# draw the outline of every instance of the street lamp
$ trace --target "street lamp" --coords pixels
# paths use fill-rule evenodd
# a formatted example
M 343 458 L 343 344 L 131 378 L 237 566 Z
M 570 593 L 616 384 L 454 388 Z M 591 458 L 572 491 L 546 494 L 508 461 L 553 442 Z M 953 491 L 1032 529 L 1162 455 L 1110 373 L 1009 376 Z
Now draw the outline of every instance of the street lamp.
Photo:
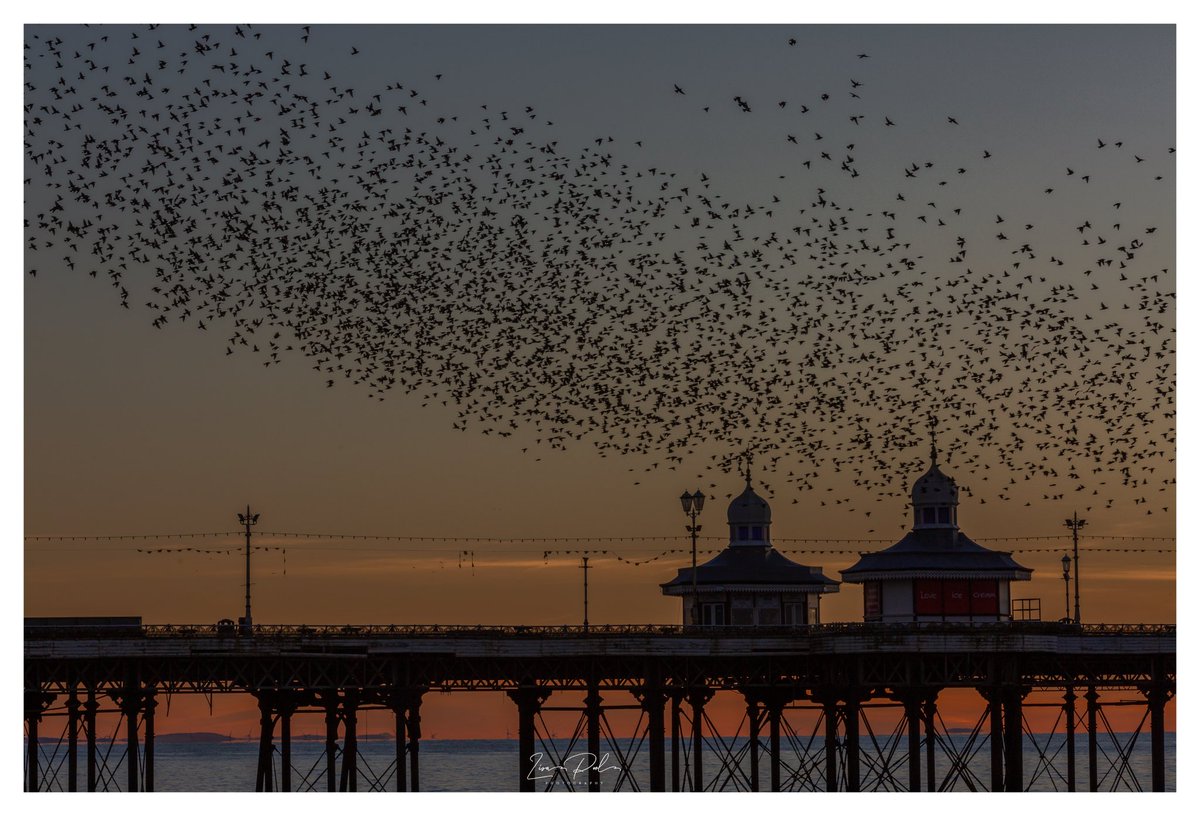
M 1072 621 L 1070 610 L 1070 575 L 1071 557 L 1067 555 L 1063 555 L 1062 560 L 1065 600 L 1065 619 L 1068 623 Z
M 692 594 L 693 598 L 692 613 L 692 622 L 695 626 L 700 624 L 700 617 L 698 600 L 697 577 L 697 538 L 701 527 L 695 523 L 704 505 L 705 495 L 698 489 L 693 495 L 685 491 L 680 498 L 684 513 L 689 516 L 691 523 L 687 528 L 692 540 Z
M 1081 623 L 1080 606 L 1080 590 L 1079 586 L 1080 570 L 1078 565 L 1079 557 L 1079 531 L 1086 525 L 1086 521 L 1078 518 L 1077 513 L 1073 513 L 1072 518 L 1065 520 L 1064 525 L 1072 531 L 1073 543 L 1073 559 L 1075 566 L 1074 591 L 1074 611 L 1073 622 L 1077 624 Z

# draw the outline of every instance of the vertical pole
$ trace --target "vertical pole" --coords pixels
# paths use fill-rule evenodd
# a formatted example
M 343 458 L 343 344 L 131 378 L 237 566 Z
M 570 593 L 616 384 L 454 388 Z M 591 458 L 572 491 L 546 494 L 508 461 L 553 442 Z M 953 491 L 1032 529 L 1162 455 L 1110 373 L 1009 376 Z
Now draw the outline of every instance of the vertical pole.
M 647 712 L 647 724 L 649 751 L 650 788 L 651 792 L 666 792 L 664 708 L 666 696 L 659 685 L 653 685 L 643 690 L 641 698 L 642 707 Z
M 343 746 L 343 763 L 342 768 L 343 790 L 354 793 L 357 789 L 357 714 L 358 696 L 357 692 L 351 691 L 345 694 L 344 707 L 344 720 L 345 726 Z
M 931 692 L 922 704 L 922 716 L 924 723 L 926 755 L 926 790 L 930 792 L 936 792 L 936 758 L 935 753 L 936 741 L 935 718 L 937 709 L 936 704 L 936 692 Z
M 266 792 L 271 790 L 271 773 L 273 746 L 273 716 L 270 692 L 263 691 L 258 696 L 260 715 L 260 734 L 255 792 Z
M 1089 791 L 1096 793 L 1099 789 L 1098 746 L 1097 715 L 1099 707 L 1098 702 L 1099 697 L 1093 685 L 1089 685 L 1085 697 L 1087 704 L 1087 732 L 1089 763 Z
M 749 727 L 750 775 L 750 791 L 755 792 L 760 791 L 759 780 L 759 746 L 760 707 L 757 698 L 750 698 L 747 702 L 747 715 Z
M 990 735 L 991 785 L 991 792 L 999 792 L 1004 790 L 1004 740 L 1002 714 L 1001 692 L 999 687 L 993 687 L 987 695 L 990 719 Z
M 536 749 L 535 716 L 550 693 L 531 685 L 526 685 L 507 692 L 517 705 L 518 712 L 519 760 L 518 764 L 520 792 L 534 792 L 536 788 L 534 756 Z
M 860 752 L 859 735 L 860 699 L 856 693 L 851 693 L 845 703 L 844 710 L 847 792 L 859 792 L 861 788 L 860 775 Z
M 155 724 L 156 692 L 154 688 L 150 686 L 145 693 L 144 700 L 144 714 L 143 718 L 144 734 L 143 767 L 143 784 L 142 789 L 147 792 L 154 792 L 154 760 L 155 738 Z
M 95 792 L 97 787 L 96 738 L 96 714 L 99 704 L 96 700 L 94 687 L 88 687 L 87 698 L 84 704 L 84 723 L 86 734 L 86 757 L 87 791 Z
M 1022 694 L 1018 688 L 1006 689 L 1004 704 L 1005 751 L 1005 792 L 1019 792 L 1023 790 L 1023 735 L 1022 712 Z
M 325 741 L 327 792 L 335 792 L 337 788 L 337 768 L 336 761 L 338 722 L 338 701 L 335 693 L 332 697 L 327 699 L 325 704 L 326 737 Z
M 68 733 L 67 776 L 68 792 L 76 792 L 78 788 L 78 742 L 79 712 L 80 704 L 76 687 L 73 683 L 70 689 L 67 703 L 68 725 Z
M 695 524 L 698 512 L 693 506 L 691 513 L 691 524 L 689 528 L 692 541 L 692 625 L 699 626 L 702 619 L 699 605 L 698 590 L 697 557 L 697 546 L 699 527 Z
M 395 703 L 396 738 L 395 747 L 395 765 L 396 787 L 397 791 L 404 792 L 408 790 L 408 750 L 409 737 L 407 703 L 401 699 Z
M 291 792 L 291 719 L 295 709 L 295 705 L 290 693 L 285 693 L 279 706 L 280 740 L 281 761 L 280 770 L 280 792 Z
M 122 699 L 122 707 L 126 716 L 127 736 L 127 792 L 136 792 L 139 787 L 139 764 L 138 713 L 139 709 L 138 700 L 139 690 L 135 687 L 126 688 L 125 694 Z
M 908 784 L 908 792 L 920 792 L 921 788 L 921 707 L 919 698 L 915 692 L 910 692 L 903 701 L 905 715 L 907 723 L 909 779 Z
M 409 760 L 411 792 L 420 792 L 420 773 L 419 756 L 421 732 L 421 718 L 420 714 L 421 696 L 420 692 L 414 692 L 410 699 L 408 711 Z
M 1156 792 L 1162 792 L 1166 791 L 1165 772 L 1165 706 L 1168 696 L 1166 690 L 1160 685 L 1156 685 L 1146 692 L 1150 715 L 1151 731 L 1151 748 L 1152 782 L 1151 791 Z
M 780 731 L 783 701 L 777 697 L 773 697 L 769 704 L 768 713 L 771 764 L 770 771 L 770 790 L 778 793 L 781 789 L 780 771 L 781 767 L 781 735 Z
M 41 715 L 40 706 L 36 701 L 36 692 L 26 692 L 25 709 L 25 717 L 27 725 L 27 768 L 28 776 L 26 788 L 26 792 L 37 792 L 40 788 L 39 753 L 38 740 L 38 725 Z
M 693 688 L 690 697 L 690 702 L 692 709 L 692 727 L 693 791 L 704 791 L 703 772 L 703 738 L 702 734 L 704 706 L 713 693 L 707 687 Z
M 839 788 L 837 758 L 838 724 L 837 717 L 837 705 L 835 700 L 827 699 L 823 704 L 823 708 L 825 720 L 825 739 L 826 791 L 835 793 Z
M 1067 686 L 1064 696 L 1065 732 L 1067 771 L 1067 791 L 1076 792 L 1075 725 L 1076 714 L 1075 709 L 1076 696 L 1071 686 Z
M 588 572 L 589 568 L 588 563 L 589 559 L 586 555 L 582 557 L 583 583 L 583 627 L 585 632 L 589 630 L 588 611 Z
M 682 697 L 678 691 L 673 691 L 671 695 L 671 725 L 672 747 L 672 792 L 678 792 L 682 791 L 681 780 L 681 711 Z
M 244 633 L 249 634 L 252 630 L 251 599 L 251 567 L 250 563 L 251 553 L 251 527 L 254 521 L 248 504 L 244 518 L 246 546 L 245 553 L 245 615 L 243 627 Z
M 588 792 L 600 792 L 600 780 L 598 764 L 600 760 L 600 732 L 601 698 L 594 678 L 589 678 L 588 685 L 588 692 L 584 700 L 587 725 L 587 750 L 591 760 L 587 778 Z

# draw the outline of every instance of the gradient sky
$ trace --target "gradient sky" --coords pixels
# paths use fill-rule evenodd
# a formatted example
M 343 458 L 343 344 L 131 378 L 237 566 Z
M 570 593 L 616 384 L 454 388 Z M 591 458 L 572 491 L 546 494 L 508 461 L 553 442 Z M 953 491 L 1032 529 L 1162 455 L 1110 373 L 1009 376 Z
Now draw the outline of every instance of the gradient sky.
M 76 270 L 42 268 L 25 282 L 25 531 L 28 536 L 235 531 L 237 512 L 250 502 L 267 531 L 443 537 L 666 537 L 684 533 L 678 493 L 700 487 L 713 498 L 701 518 L 705 535 L 724 535 L 725 496 L 740 489 L 738 477 L 709 469 L 712 457 L 737 453 L 728 439 L 701 439 L 677 471 L 655 466 L 654 457 L 606 455 L 583 442 L 560 452 L 535 445 L 536 431 L 522 427 L 506 438 L 454 431 L 455 406 L 398 394 L 381 403 L 346 385 L 333 388 L 299 355 L 265 369 L 253 354 L 225 355 L 224 334 L 175 325 L 155 330 L 145 309 L 121 310 L 108 284 Z M 709 176 L 728 200 L 761 201 L 802 187 L 772 100 L 861 79 L 876 100 L 894 98 L 896 120 L 939 123 L 951 111 L 972 135 L 952 144 L 933 125 L 908 129 L 872 154 L 880 167 L 987 148 L 1006 162 L 1001 175 L 959 197 L 982 211 L 1015 212 L 1064 164 L 1094 161 L 1095 138 L 1123 141 L 1146 154 L 1167 180 L 1157 188 L 1114 171 L 1106 189 L 1165 235 L 1147 266 L 1174 269 L 1174 200 L 1175 58 L 1174 29 L 1168 26 L 404 27 L 314 27 L 314 43 L 330 71 L 364 89 L 398 79 L 435 92 L 448 110 L 536 107 L 552 120 L 564 145 L 612 135 L 631 162 Z M 609 549 L 591 558 L 592 622 L 675 622 L 679 604 L 657 590 L 686 559 L 675 554 L 635 568 L 610 554 L 636 558 L 686 546 L 684 540 L 579 544 L 352 541 L 259 537 L 286 550 L 255 554 L 255 622 L 566 623 L 581 618 L 579 560 L 543 550 Z M 236 548 L 236 536 L 188 541 L 34 541 L 24 547 L 26 615 L 134 614 L 154 622 L 206 622 L 241 614 L 241 563 L 237 555 L 142 554 L 135 547 Z M 1120 500 L 1110 510 L 1042 500 L 1054 485 L 1033 479 L 999 502 L 994 487 L 956 472 L 955 462 L 989 454 L 943 438 L 948 471 L 971 489 L 959 510 L 963 530 L 1034 568 L 1034 580 L 1012 594 L 1041 599 L 1044 619 L 1062 616 L 1061 541 L 987 542 L 988 537 L 1059 535 L 1063 518 L 1078 509 L 1094 535 L 1173 537 L 1175 487 L 1147 488 L 1154 514 Z M 898 539 L 909 526 L 904 498 L 863 492 L 850 473 L 824 472 L 814 492 L 771 489 L 775 539 Z M 1083 616 L 1088 622 L 1175 621 L 1174 542 L 1095 542 L 1086 547 L 1162 547 L 1166 552 L 1085 554 Z M 443 736 L 503 733 L 507 707 L 481 703 L 476 718 L 446 719 Z M 861 589 L 847 585 L 823 603 L 824 620 L 853 620 L 861 616 Z M 798 552 L 792 556 L 833 576 L 856 560 L 853 553 Z M 1036 203 L 1038 225 L 1072 223 L 1067 203 Z M 727 100 L 740 92 L 763 104 L 757 116 L 740 118 Z M 780 544 L 782 550 L 860 550 L 881 544 Z M 860 207 L 886 206 L 894 189 L 866 193 Z M 1173 447 L 1154 476 L 1173 479 Z M 206 710 L 175 730 L 205 730 Z M 163 29 L 157 36 L 188 42 L 188 33 Z M 895 488 L 902 495 L 920 472 L 915 469 Z M 235 705 L 224 724 L 244 721 Z

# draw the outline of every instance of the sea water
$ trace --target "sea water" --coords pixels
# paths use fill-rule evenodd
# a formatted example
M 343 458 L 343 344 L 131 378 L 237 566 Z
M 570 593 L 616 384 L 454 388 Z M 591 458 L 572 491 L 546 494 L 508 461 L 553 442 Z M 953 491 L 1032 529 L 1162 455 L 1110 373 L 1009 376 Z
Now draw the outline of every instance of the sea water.
M 259 744 L 252 741 L 189 743 L 157 742 L 154 751 L 154 787 L 157 792 L 254 791 Z M 419 753 L 420 790 L 505 792 L 518 790 L 518 744 L 516 740 L 426 740 L 421 741 Z M 1151 779 L 1150 738 L 1146 734 L 1102 734 L 1098 746 L 1099 790 L 1149 790 Z M 990 751 L 986 733 L 970 743 L 968 735 L 942 735 L 935 759 L 939 785 L 952 765 L 963 768 L 950 790 L 987 790 L 990 784 Z M 602 749 L 598 762 L 601 791 L 649 791 L 649 754 L 646 741 L 623 739 Z M 543 791 L 554 777 L 553 791 L 585 791 L 591 758 L 586 755 L 586 741 L 555 740 L 538 744 L 541 755 L 535 785 Z M 904 790 L 908 782 L 907 743 L 861 740 L 860 779 L 864 791 Z M 1062 734 L 1025 736 L 1024 785 L 1036 791 L 1066 791 L 1066 745 Z M 706 789 L 749 790 L 749 742 L 743 738 L 706 741 L 701 754 Z M 801 741 L 781 748 L 783 790 L 825 790 L 825 755 L 823 739 Z M 388 738 L 359 741 L 358 790 L 395 790 L 395 745 Z M 324 742 L 317 740 L 292 741 L 292 790 L 327 790 Z M 98 787 L 115 790 L 125 787 L 124 745 L 119 741 L 112 746 Z M 66 766 L 64 750 L 44 744 L 40 764 L 50 772 L 52 790 L 66 790 Z M 1087 736 L 1080 734 L 1075 740 L 1076 789 L 1087 790 L 1089 777 Z M 1175 791 L 1175 733 L 1165 736 L 1166 790 Z M 769 757 L 765 738 L 760 749 L 759 774 L 762 789 L 769 789 Z M 680 755 L 680 774 L 690 779 L 692 757 Z M 666 763 L 668 789 L 672 773 L 671 741 L 668 735 Z M 278 785 L 280 757 L 276 743 L 272 773 Z M 80 788 L 86 786 L 82 744 L 79 756 Z M 923 748 L 921 764 L 923 786 L 926 760 Z M 341 785 L 340 756 L 335 784 Z M 838 770 L 844 789 L 844 766 Z M 957 763 L 947 749 L 961 755 Z

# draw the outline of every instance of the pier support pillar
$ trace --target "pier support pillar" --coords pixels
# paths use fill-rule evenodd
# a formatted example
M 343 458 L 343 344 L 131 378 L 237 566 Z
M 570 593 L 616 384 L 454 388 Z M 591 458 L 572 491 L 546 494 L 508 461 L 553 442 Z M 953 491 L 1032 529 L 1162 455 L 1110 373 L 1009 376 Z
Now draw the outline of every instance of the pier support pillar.
M 324 700 L 326 733 L 325 748 L 327 791 L 334 793 L 337 789 L 337 741 L 339 716 L 337 695 L 333 694 Z
M 748 729 L 750 769 L 750 790 L 757 793 L 760 789 L 759 758 L 760 748 L 759 735 L 762 709 L 757 696 L 750 692 L 746 692 Z
M 990 792 L 999 792 L 1004 790 L 1004 740 L 1003 723 L 1002 690 L 998 687 L 979 690 L 988 704 L 991 783 Z
M 524 685 L 507 693 L 516 704 L 518 709 L 519 762 L 519 792 L 534 792 L 536 788 L 534 776 L 534 756 L 536 748 L 535 716 L 551 693 L 547 690 L 533 685 Z
M 294 691 L 283 691 L 278 694 L 276 706 L 278 714 L 280 733 L 280 762 L 279 791 L 284 792 L 291 792 L 291 723 L 292 717 L 298 707 Z
M 936 731 L 935 722 L 937 710 L 936 700 L 938 692 L 934 690 L 929 693 L 923 701 L 921 710 L 924 728 L 926 770 L 926 791 L 931 792 L 937 791 L 936 774 Z
M 836 698 L 831 696 L 822 698 L 813 698 L 823 706 L 825 733 L 825 768 L 826 788 L 827 792 L 835 792 L 839 790 L 838 769 L 838 707 Z
M 767 717 L 769 734 L 770 758 L 770 790 L 777 793 L 781 790 L 781 727 L 782 712 L 785 702 L 781 695 L 773 695 L 767 702 Z
M 861 698 L 857 695 L 851 694 L 845 703 L 843 713 L 845 736 L 845 762 L 847 783 L 846 790 L 850 792 L 857 792 L 861 791 L 860 766 L 860 746 L 859 739 Z
M 673 792 L 680 792 L 682 788 L 681 763 L 682 750 L 681 741 L 681 710 L 683 695 L 678 689 L 671 691 L 671 726 L 672 748 L 671 788 Z
M 1099 791 L 1098 742 L 1097 719 L 1099 708 L 1099 696 L 1094 686 L 1089 685 L 1085 698 L 1087 705 L 1087 736 L 1089 760 L 1089 792 L 1095 792 Z
M 66 706 L 68 719 L 67 788 L 68 792 L 76 792 L 78 788 L 78 746 L 79 716 L 80 703 L 76 686 L 73 683 L 70 689 Z
M 692 729 L 693 791 L 704 791 L 703 772 L 703 725 L 704 707 L 714 694 L 712 690 L 706 687 L 695 687 L 689 691 L 688 699 L 692 712 Z
M 343 696 L 343 709 L 344 732 L 340 789 L 347 792 L 355 792 L 357 788 L 357 710 L 360 696 L 356 690 L 347 690 Z
M 110 693 L 125 718 L 126 730 L 126 744 L 127 792 L 137 792 L 139 788 L 139 753 L 138 720 L 141 707 L 141 690 L 135 685 L 130 685 L 122 690 Z
M 648 685 L 639 690 L 637 695 L 640 703 L 647 716 L 647 723 L 649 756 L 650 788 L 651 792 L 665 792 L 666 786 L 664 705 L 668 697 L 660 685 Z
M 600 731 L 601 711 L 602 698 L 594 679 L 588 679 L 588 691 L 584 701 L 584 711 L 586 719 L 587 739 L 587 750 L 592 759 L 587 778 L 587 788 L 589 792 L 600 792 L 600 776 L 599 767 L 601 735 Z
M 407 710 L 407 724 L 410 791 L 415 792 L 420 792 L 420 766 L 419 762 L 421 731 L 421 718 L 420 709 L 423 691 L 415 691 L 410 693 Z
M 921 696 L 914 692 L 905 695 L 902 699 L 906 724 L 908 743 L 908 792 L 921 792 L 921 729 L 922 723 Z
M 1075 746 L 1076 715 L 1075 706 L 1076 696 L 1072 686 L 1067 686 L 1064 695 L 1064 722 L 1067 771 L 1066 778 L 1067 792 L 1076 792 L 1076 769 Z
M 144 713 L 143 718 L 144 745 L 143 752 L 143 768 L 142 773 L 143 781 L 142 790 L 149 793 L 154 791 L 155 720 L 155 710 L 157 706 L 156 691 L 154 687 L 147 687 L 142 700 Z
M 84 713 L 84 725 L 86 736 L 85 758 L 86 762 L 86 791 L 95 792 L 97 788 L 97 761 L 96 714 L 100 704 L 96 700 L 94 688 L 89 688 L 86 700 L 83 705 Z
M 28 691 L 24 692 L 24 715 L 27 726 L 27 775 L 26 791 L 35 793 L 41 789 L 41 772 L 39 760 L 39 724 L 46 709 L 55 698 L 55 695 L 46 694 L 39 691 Z
M 394 691 L 387 699 L 394 716 L 395 728 L 395 787 L 397 792 L 404 792 L 408 791 L 407 776 L 407 743 L 408 739 L 407 712 L 408 703 L 406 695 Z
M 264 691 L 257 694 L 260 713 L 260 735 L 255 787 L 255 792 L 268 792 L 272 790 L 273 738 L 274 715 L 272 710 L 273 696 L 271 692 Z
M 1003 705 L 1005 760 L 1004 787 L 1005 792 L 1019 792 L 1023 790 L 1023 740 L 1022 703 L 1025 692 L 1022 688 L 1005 688 Z
M 1151 773 L 1152 778 L 1151 791 L 1156 792 L 1166 792 L 1165 757 L 1165 705 L 1169 697 L 1167 689 L 1160 685 L 1155 685 L 1144 691 L 1149 709 L 1151 729 Z

